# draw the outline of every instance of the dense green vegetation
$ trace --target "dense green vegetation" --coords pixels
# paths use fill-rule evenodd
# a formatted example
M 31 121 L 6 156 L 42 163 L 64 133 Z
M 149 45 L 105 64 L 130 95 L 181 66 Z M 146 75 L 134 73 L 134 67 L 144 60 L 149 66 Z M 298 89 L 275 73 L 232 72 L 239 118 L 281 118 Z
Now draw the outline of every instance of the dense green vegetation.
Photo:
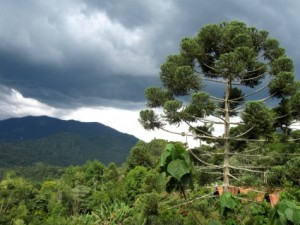
M 292 130 L 290 126 L 300 120 L 300 100 L 299 83 L 294 81 L 292 60 L 286 56 L 284 50 L 275 39 L 269 38 L 267 31 L 259 31 L 240 22 L 234 21 L 204 27 L 195 38 L 184 38 L 181 43 L 180 53 L 169 57 L 161 68 L 161 78 L 164 88 L 151 87 L 145 91 L 149 108 L 163 107 L 159 115 L 152 108 L 140 112 L 140 121 L 145 129 L 166 129 L 166 124 L 177 125 L 184 123 L 189 126 L 190 135 L 203 141 L 200 147 L 192 149 L 183 143 L 169 143 L 163 140 L 154 140 L 149 143 L 140 141 L 135 144 L 125 162 L 121 166 L 114 163 L 105 165 L 102 160 L 87 160 L 84 164 L 58 168 L 59 162 L 49 165 L 41 163 L 32 164 L 28 167 L 1 168 L 3 174 L 0 184 L 0 224 L 27 224 L 90 225 L 94 224 L 163 225 L 188 225 L 199 224 L 218 225 L 222 224 L 231 225 L 277 225 L 300 224 L 300 132 Z M 202 78 L 206 80 L 223 84 L 225 98 L 213 96 L 203 91 Z M 62 151 L 70 145 L 73 149 L 72 153 L 84 158 L 85 152 L 76 149 L 79 144 L 75 142 L 81 139 L 80 133 L 75 132 L 76 138 L 60 147 Z M 224 124 L 224 135 L 213 136 L 213 123 Z M 268 97 L 254 100 L 248 97 L 258 93 L 268 87 Z M 39 139 L 46 150 L 42 154 L 54 154 L 51 149 L 57 149 L 43 139 Z M 278 104 L 274 109 L 262 102 L 275 97 Z M 25 149 L 28 140 L 20 142 L 17 148 Z M 240 115 L 241 121 L 236 123 L 232 122 L 232 116 Z M 59 156 L 63 160 L 74 156 L 67 153 Z M 6 154 L 11 154 L 14 148 L 4 144 L 5 149 L 10 149 Z M 89 139 L 83 145 L 89 148 L 93 139 Z M 247 88 L 256 88 L 250 93 L 243 93 Z M 8 139 L 20 136 L 8 133 Z M 28 161 L 24 150 L 22 157 L 24 161 Z M 267 85 L 259 87 L 265 78 Z M 244 85 L 245 89 L 233 86 Z M 98 140 L 98 136 L 88 137 Z M 99 145 L 106 145 L 102 141 Z
M 60 225 L 84 224 L 88 225 L 97 224 L 127 224 L 131 225 L 150 224 L 156 225 L 175 224 L 286 224 L 299 224 L 300 212 L 300 191 L 299 187 L 300 173 L 300 142 L 282 143 L 278 134 L 273 142 L 259 147 L 260 154 L 265 156 L 251 158 L 251 165 L 264 165 L 261 171 L 265 172 L 266 176 L 250 173 L 244 173 L 239 181 L 233 182 L 234 187 L 251 187 L 255 190 L 247 194 L 235 194 L 227 193 L 220 196 L 216 194 L 216 185 L 222 185 L 222 178 L 217 174 L 210 174 L 196 158 L 201 157 L 208 157 L 210 162 L 218 162 L 221 158 L 216 153 L 220 151 L 220 147 L 203 145 L 199 148 L 193 150 L 194 156 L 185 151 L 185 144 L 177 143 L 169 144 L 163 140 L 154 140 L 149 143 L 140 141 L 132 148 L 127 160 L 121 167 L 111 163 L 106 166 L 98 161 L 87 161 L 84 165 L 71 166 L 64 168 L 44 165 L 40 163 L 30 167 L 6 169 L 5 174 L 0 181 L 0 224 L 56 224 Z M 270 204 L 269 194 L 277 191 L 281 193 L 281 199 L 273 209 Z M 265 196 L 264 201 L 258 201 L 256 191 L 264 192 Z M 202 155 L 201 151 L 211 151 L 211 155 Z M 235 161 L 243 162 L 244 158 L 235 157 Z

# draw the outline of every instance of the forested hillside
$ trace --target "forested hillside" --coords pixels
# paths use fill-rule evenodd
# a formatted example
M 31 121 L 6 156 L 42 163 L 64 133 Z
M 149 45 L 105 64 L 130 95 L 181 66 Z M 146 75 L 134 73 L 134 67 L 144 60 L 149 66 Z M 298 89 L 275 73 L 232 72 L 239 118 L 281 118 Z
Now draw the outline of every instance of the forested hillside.
M 192 150 L 193 154 L 189 157 L 184 145 L 180 143 L 168 143 L 163 140 L 154 140 L 150 143 L 138 142 L 132 149 L 126 163 L 121 167 L 111 163 L 107 166 L 98 161 L 88 161 L 84 164 L 79 166 L 70 166 L 66 168 L 54 167 L 39 164 L 29 167 L 11 169 L 5 172 L 5 176 L 0 180 L 0 224 L 63 225 L 127 224 L 131 225 L 150 224 L 157 225 L 176 224 L 180 225 L 213 224 L 217 225 L 226 224 L 299 224 L 300 218 L 300 191 L 299 187 L 300 171 L 300 143 L 281 143 L 279 135 L 273 142 L 265 146 L 260 146 L 259 153 L 265 157 L 252 157 L 250 161 L 252 166 L 265 165 L 259 170 L 265 172 L 258 175 L 252 172 L 241 174 L 241 179 L 232 183 L 232 189 L 227 193 L 219 195 L 222 185 L 222 177 L 218 174 L 211 173 L 204 168 L 208 166 L 199 162 L 199 158 L 207 160 L 211 163 L 221 162 L 218 154 L 213 154 L 220 152 L 220 147 L 203 146 Z M 274 202 L 271 197 L 277 193 L 281 194 L 279 201 Z M 236 157 L 235 163 L 243 163 L 245 159 Z M 183 161 L 192 167 L 181 167 Z M 210 155 L 204 155 L 203 152 L 210 151 Z
M 82 164 L 86 161 L 96 159 L 105 164 L 112 162 L 119 164 L 125 161 L 129 154 L 131 147 L 139 140 L 131 135 L 121 133 L 111 128 L 98 123 L 84 123 L 76 121 L 66 121 L 43 116 L 41 117 L 32 117 L 16 118 L 0 121 L 0 167 L 22 166 L 40 162 L 50 165 L 66 166 Z

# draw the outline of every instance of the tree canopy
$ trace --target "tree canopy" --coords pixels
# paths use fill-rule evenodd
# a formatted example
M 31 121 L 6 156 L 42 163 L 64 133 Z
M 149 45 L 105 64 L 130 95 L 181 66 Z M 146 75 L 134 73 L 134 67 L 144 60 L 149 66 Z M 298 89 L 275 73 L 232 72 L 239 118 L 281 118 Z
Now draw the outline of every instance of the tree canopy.
M 149 108 L 140 112 L 140 121 L 145 129 L 160 129 L 167 130 L 166 125 L 174 125 L 187 124 L 190 132 L 184 134 L 205 140 L 222 141 L 224 153 L 224 185 L 228 187 L 230 173 L 229 156 L 231 149 L 231 141 L 267 141 L 278 126 L 285 131 L 295 119 L 299 119 L 299 85 L 294 80 L 294 68 L 293 61 L 285 53 L 278 40 L 270 37 L 267 31 L 259 30 L 254 27 L 248 27 L 244 22 L 235 21 L 208 25 L 202 28 L 196 36 L 183 38 L 180 44 L 180 50 L 178 54 L 168 56 L 165 62 L 160 67 L 160 77 L 163 87 L 150 87 L 144 92 L 148 100 L 147 104 Z M 214 136 L 203 127 L 218 123 L 224 125 L 224 134 L 218 137 Z M 216 93 L 209 93 L 205 90 L 207 86 L 224 90 L 224 96 L 216 96 Z M 265 102 L 270 99 L 278 103 L 277 107 L 273 108 Z M 241 121 L 237 124 L 232 122 L 231 116 L 239 116 Z M 230 131 L 233 126 L 239 125 L 233 137 Z M 154 108 L 163 108 L 162 113 L 157 113 Z

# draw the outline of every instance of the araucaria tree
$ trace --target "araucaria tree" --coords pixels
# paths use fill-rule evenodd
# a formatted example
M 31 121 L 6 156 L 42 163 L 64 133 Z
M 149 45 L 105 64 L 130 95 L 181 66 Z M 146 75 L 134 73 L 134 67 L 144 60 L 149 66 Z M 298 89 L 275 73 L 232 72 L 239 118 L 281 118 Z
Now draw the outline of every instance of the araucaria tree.
M 267 141 L 276 128 L 280 128 L 285 132 L 293 120 L 293 114 L 298 115 L 296 111 L 298 106 L 291 101 L 292 96 L 299 95 L 297 84 L 294 80 L 293 72 L 294 68 L 292 60 L 287 56 L 277 40 L 269 37 L 267 31 L 259 30 L 237 21 L 224 22 L 203 27 L 195 37 L 185 38 L 181 41 L 179 54 L 168 56 L 165 63 L 161 65 L 160 78 L 164 87 L 149 87 L 145 92 L 148 101 L 147 105 L 150 109 L 141 111 L 139 120 L 145 129 L 165 129 L 167 124 L 174 125 L 187 124 L 190 130 L 183 135 L 190 135 L 203 140 L 222 143 L 224 151 L 223 166 L 223 181 L 226 191 L 229 185 L 230 168 L 234 168 L 229 161 L 231 149 L 234 143 L 252 141 Z M 212 135 L 210 124 L 224 124 L 224 135 L 216 137 Z M 224 91 L 224 96 L 214 96 L 217 94 L 204 92 L 204 86 L 210 86 L 209 90 L 222 87 Z M 266 104 L 267 99 L 272 99 L 279 104 L 274 109 Z M 240 117 L 240 122 L 232 122 L 233 115 Z M 153 108 L 162 108 L 162 111 L 154 111 Z

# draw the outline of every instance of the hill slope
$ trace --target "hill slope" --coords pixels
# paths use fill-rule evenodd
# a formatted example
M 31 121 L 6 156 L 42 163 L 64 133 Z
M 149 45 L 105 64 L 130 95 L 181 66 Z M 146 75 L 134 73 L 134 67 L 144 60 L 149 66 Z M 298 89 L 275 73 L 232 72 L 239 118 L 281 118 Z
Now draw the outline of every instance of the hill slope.
M 81 164 L 88 160 L 92 160 L 97 159 L 103 163 L 114 162 L 118 164 L 124 162 L 129 154 L 130 150 L 138 140 L 138 139 L 131 135 L 125 134 L 99 123 L 85 123 L 72 120 L 66 121 L 44 116 L 36 117 L 31 116 L 20 118 L 14 118 L 0 121 L 0 166 L 7 167 L 18 165 L 29 165 L 36 162 L 41 162 L 52 165 L 67 166 L 73 164 Z

